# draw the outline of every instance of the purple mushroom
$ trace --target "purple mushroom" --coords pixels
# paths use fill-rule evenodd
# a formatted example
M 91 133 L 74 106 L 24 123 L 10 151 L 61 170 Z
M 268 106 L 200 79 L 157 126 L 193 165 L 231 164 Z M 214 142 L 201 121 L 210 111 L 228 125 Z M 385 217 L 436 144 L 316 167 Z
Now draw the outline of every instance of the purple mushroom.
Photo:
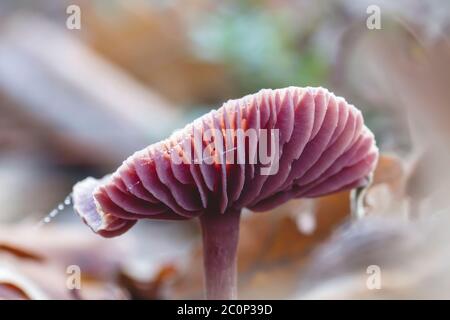
M 117 236 L 127 231 L 141 218 L 176 220 L 199 218 L 202 229 L 206 293 L 208 299 L 236 299 L 236 259 L 241 209 L 246 208 L 255 211 L 269 210 L 293 198 L 310 198 L 365 185 L 376 164 L 378 153 L 373 134 L 364 124 L 361 112 L 341 98 L 323 88 L 309 88 L 290 87 L 276 90 L 265 89 L 237 100 L 230 100 L 217 110 L 211 111 L 168 138 L 133 154 L 112 174 L 100 180 L 89 178 L 76 184 L 73 191 L 75 210 L 93 231 L 105 237 Z

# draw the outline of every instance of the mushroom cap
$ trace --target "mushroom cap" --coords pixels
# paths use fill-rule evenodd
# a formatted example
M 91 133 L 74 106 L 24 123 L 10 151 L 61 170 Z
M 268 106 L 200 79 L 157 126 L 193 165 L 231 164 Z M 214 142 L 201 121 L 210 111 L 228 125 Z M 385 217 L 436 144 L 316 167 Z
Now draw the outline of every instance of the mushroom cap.
M 73 191 L 75 210 L 94 231 L 106 237 L 122 234 L 135 224 L 138 219 L 188 219 L 205 214 L 225 213 L 229 210 L 239 210 L 245 207 L 255 211 L 264 211 L 275 207 L 293 198 L 311 198 L 364 185 L 376 164 L 378 153 L 373 134 L 364 124 L 361 112 L 343 99 L 323 88 L 308 88 L 291 87 L 277 90 L 263 89 L 257 93 L 224 103 L 222 107 L 204 115 L 182 129 L 174 133 L 167 139 L 151 145 L 133 154 L 112 174 L 99 180 L 88 178 L 76 184 Z

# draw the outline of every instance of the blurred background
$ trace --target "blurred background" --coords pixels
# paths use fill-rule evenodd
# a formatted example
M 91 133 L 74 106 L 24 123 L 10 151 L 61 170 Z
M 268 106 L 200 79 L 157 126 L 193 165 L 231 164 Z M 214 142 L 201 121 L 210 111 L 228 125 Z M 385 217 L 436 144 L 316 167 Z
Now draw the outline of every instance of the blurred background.
M 449 298 L 450 278 L 444 271 L 450 260 L 447 214 L 449 210 L 450 64 L 450 2 L 443 0 L 357 0 L 267 0 L 263 1 L 99 0 L 0 0 L 0 298 L 131 298 L 142 299 L 201 298 L 198 231 L 195 223 L 180 224 L 144 222 L 123 237 L 108 241 L 92 235 L 64 201 L 74 183 L 88 176 L 100 177 L 112 171 L 131 153 L 161 139 L 212 108 L 219 108 L 224 101 L 268 88 L 292 86 L 324 86 L 363 110 L 366 123 L 374 132 L 383 155 L 365 201 L 369 217 L 350 225 L 348 192 L 312 200 L 294 201 L 275 211 L 256 216 L 248 212 L 242 226 L 240 250 L 240 298 Z M 374 264 L 381 266 L 385 289 L 370 290 L 366 287 L 367 267 Z M 66 289 L 67 268 L 70 264 L 80 266 L 84 284 L 80 290 Z M 72 4 L 81 9 L 80 29 L 69 29 L 66 23 L 72 12 L 65 11 Z M 379 9 L 382 29 L 371 29 L 366 26 L 374 5 Z M 42 227 L 38 223 L 59 206 L 58 215 Z

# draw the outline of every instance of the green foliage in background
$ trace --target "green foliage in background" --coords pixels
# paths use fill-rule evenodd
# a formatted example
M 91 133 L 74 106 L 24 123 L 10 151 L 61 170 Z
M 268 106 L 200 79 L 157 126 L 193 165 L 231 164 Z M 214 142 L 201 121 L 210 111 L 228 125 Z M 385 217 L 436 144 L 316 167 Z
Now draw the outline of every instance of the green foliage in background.
M 235 3 L 233 4 L 225 5 L 200 21 L 196 23 L 191 33 L 195 52 L 203 59 L 225 64 L 229 69 L 237 90 L 241 94 L 252 93 L 262 88 L 274 88 L 292 85 L 301 86 L 308 86 L 326 85 L 328 72 L 328 62 L 307 42 L 303 41 L 298 32 L 290 24 L 285 12 L 279 11 L 273 12 L 258 6 L 239 5 Z

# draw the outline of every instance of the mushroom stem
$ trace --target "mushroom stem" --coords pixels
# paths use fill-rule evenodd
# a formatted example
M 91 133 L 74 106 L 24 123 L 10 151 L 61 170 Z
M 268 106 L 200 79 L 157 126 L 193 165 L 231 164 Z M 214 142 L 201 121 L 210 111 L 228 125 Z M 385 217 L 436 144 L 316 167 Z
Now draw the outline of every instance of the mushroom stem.
M 206 299 L 225 299 L 229 300 L 237 298 L 237 250 L 239 235 L 240 211 L 229 210 L 223 214 L 213 213 L 203 214 L 200 218 L 203 240 L 204 272 L 205 277 Z

